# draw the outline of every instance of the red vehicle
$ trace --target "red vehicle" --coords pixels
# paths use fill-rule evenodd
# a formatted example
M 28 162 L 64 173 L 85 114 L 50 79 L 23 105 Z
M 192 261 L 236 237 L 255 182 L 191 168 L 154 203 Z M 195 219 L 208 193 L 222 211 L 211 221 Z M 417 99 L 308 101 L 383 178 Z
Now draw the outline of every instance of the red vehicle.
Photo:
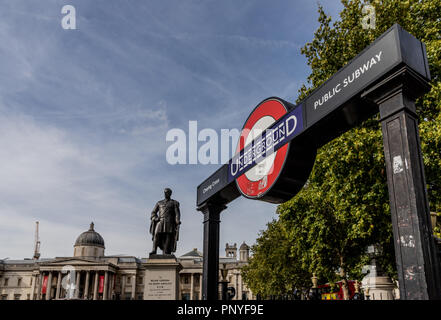
M 344 298 L 343 290 L 341 281 L 335 283 L 335 287 L 334 285 L 332 289 L 330 285 L 331 284 L 319 285 L 318 287 L 320 291 L 322 300 L 343 300 Z M 349 297 L 351 300 L 354 296 L 355 292 L 355 286 L 354 288 L 355 281 L 351 280 L 346 281 L 348 282 Z

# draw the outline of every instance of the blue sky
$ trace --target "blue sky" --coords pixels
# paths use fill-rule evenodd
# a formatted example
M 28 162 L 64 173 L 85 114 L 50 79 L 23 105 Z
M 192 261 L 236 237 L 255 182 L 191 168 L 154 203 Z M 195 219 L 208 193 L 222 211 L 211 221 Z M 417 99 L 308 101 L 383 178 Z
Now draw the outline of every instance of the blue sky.
M 196 187 L 220 165 L 168 165 L 165 156 L 168 145 L 164 137 L 169 129 L 180 128 L 188 132 L 188 120 L 197 120 L 199 128 L 228 129 L 241 128 L 251 110 L 262 100 L 270 96 L 276 96 L 294 102 L 309 72 L 305 59 L 300 53 L 300 48 L 311 39 L 318 25 L 317 2 L 306 0 L 267 1 L 255 0 L 164 0 L 158 1 L 142 0 L 48 0 L 42 1 L 20 0 L 0 0 L 0 244 L 0 259 L 32 257 L 35 221 L 40 221 L 41 257 L 72 256 L 74 239 L 94 221 L 96 230 L 106 239 L 106 254 L 123 254 L 146 257 L 151 248 L 151 238 L 148 234 L 148 217 L 157 200 L 162 199 L 164 186 L 173 188 L 173 198 L 181 202 L 182 224 L 177 256 L 195 248 L 202 249 L 202 215 L 195 210 Z M 229 243 L 254 243 L 259 231 L 275 217 L 276 205 L 239 198 L 221 216 L 221 251 Z M 64 30 L 61 26 L 61 8 L 68 3 L 76 8 L 77 30 Z M 338 0 L 321 0 L 325 9 L 334 19 L 342 6 Z

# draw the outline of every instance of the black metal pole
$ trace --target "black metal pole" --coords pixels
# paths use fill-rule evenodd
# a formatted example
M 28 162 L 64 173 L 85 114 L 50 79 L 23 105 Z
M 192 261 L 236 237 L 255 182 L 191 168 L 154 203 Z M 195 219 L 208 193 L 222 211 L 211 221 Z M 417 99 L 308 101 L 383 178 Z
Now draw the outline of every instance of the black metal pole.
M 220 212 L 227 208 L 225 205 L 216 204 L 207 202 L 198 208 L 204 215 L 204 231 L 203 254 L 203 262 L 202 297 L 203 300 L 208 300 L 213 301 L 219 299 L 219 238 L 220 216 Z
M 440 277 L 440 265 L 431 228 L 430 214 L 419 134 L 417 115 L 414 101 L 419 94 L 418 89 L 427 84 L 423 80 L 416 78 L 414 74 L 408 70 L 403 70 L 395 75 L 393 79 L 387 79 L 365 94 L 379 106 L 383 137 L 390 205 L 393 228 L 395 251 L 400 293 L 400 299 L 413 300 L 440 299 L 441 284 Z
M 220 281 L 221 285 L 221 289 L 222 295 L 221 299 L 225 301 L 228 300 L 227 289 L 228 291 L 228 282 L 227 280 L 224 280 Z

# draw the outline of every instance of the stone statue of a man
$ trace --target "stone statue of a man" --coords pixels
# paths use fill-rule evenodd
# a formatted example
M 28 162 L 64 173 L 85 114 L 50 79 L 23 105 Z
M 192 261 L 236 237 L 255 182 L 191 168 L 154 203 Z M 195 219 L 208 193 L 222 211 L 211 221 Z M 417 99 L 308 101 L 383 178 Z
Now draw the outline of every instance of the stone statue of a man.
M 165 199 L 157 202 L 151 214 L 150 234 L 152 234 L 153 246 L 153 251 L 149 254 L 156 254 L 158 246 L 163 252 L 163 254 L 171 254 L 176 251 L 176 246 L 179 239 L 179 227 L 181 223 L 180 218 L 179 202 L 175 200 L 171 199 L 172 190 L 167 187 L 164 191 Z

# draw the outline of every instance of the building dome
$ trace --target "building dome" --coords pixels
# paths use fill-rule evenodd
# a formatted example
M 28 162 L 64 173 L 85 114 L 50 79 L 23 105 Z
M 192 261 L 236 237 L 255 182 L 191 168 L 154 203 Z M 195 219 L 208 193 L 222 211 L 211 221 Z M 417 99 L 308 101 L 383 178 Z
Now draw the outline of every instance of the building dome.
M 249 258 L 249 249 L 250 249 L 248 245 L 244 242 L 241 245 L 239 250 L 240 254 L 240 261 L 248 262 Z
M 100 247 L 104 248 L 104 240 L 102 236 L 94 230 L 94 223 L 92 222 L 88 231 L 82 233 L 77 239 L 75 243 L 75 246 L 91 246 Z
M 249 250 L 249 246 L 244 242 L 243 242 L 240 247 L 239 250 Z

